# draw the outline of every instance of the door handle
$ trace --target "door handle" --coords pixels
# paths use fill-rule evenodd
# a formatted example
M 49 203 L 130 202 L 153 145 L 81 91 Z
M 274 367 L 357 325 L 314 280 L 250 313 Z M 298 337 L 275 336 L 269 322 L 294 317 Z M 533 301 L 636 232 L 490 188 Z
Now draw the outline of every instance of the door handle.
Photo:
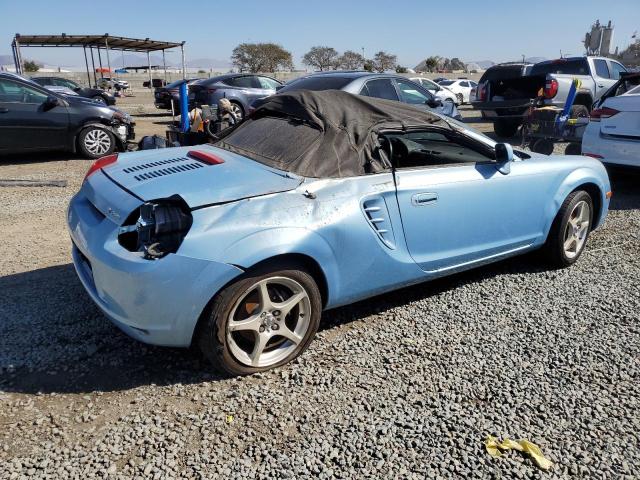
M 0 113 L 8 113 L 9 111 L 9 109 L 7 108 L 0 108 Z
M 437 202 L 438 198 L 438 194 L 436 193 L 426 192 L 428 193 L 419 193 L 415 194 L 411 197 L 411 201 L 412 205 L 417 206 L 424 206 L 433 205 Z

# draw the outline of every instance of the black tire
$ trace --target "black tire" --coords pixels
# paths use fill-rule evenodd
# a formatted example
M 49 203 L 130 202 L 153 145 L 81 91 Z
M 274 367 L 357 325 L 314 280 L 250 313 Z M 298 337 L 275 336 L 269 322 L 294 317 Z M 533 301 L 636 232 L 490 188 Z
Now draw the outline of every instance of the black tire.
M 533 141 L 530 147 L 531 151 L 541 154 L 546 155 L 551 155 L 554 150 L 554 142 L 548 139 L 540 138 Z
M 462 93 L 457 93 L 456 96 L 458 104 L 459 105 L 463 105 L 464 103 L 464 97 Z
M 114 135 L 109 131 L 103 128 L 97 127 L 87 127 L 81 131 L 78 137 L 78 147 L 80 152 L 85 158 L 96 159 L 113 153 L 116 148 L 116 141 Z M 99 148 L 96 142 L 99 140 L 101 146 Z
M 279 263 L 247 272 L 216 295 L 204 313 L 203 322 L 197 333 L 197 343 L 202 353 L 216 369 L 231 375 L 247 375 L 278 367 L 289 362 L 305 351 L 317 332 L 320 320 L 322 307 L 321 294 L 312 276 L 299 266 Z M 258 282 L 269 279 L 273 277 L 286 278 L 303 287 L 309 301 L 308 306 L 310 313 L 304 335 L 297 345 L 284 343 L 280 345 L 288 348 L 286 357 L 266 366 L 252 366 L 234 356 L 234 351 L 241 342 L 247 341 L 247 337 L 236 339 L 228 329 L 230 317 L 239 311 L 244 313 L 237 303 L 256 293 Z M 263 308 L 255 303 L 245 303 L 246 315 L 258 317 L 256 308 Z M 290 310 L 295 314 L 280 320 L 280 325 L 289 325 L 289 320 L 301 313 L 299 303 Z M 252 351 L 256 346 L 257 338 L 263 333 L 259 333 L 254 332 L 248 335 L 253 337 L 253 348 L 246 348 Z M 269 334 L 273 340 L 279 336 L 275 328 L 271 327 L 274 333 Z M 249 305 L 255 305 L 253 312 L 248 312 Z M 268 353 L 269 343 L 264 350 Z M 302 321 L 303 314 L 296 321 Z M 278 315 L 277 310 L 273 310 L 274 315 Z M 270 296 L 275 293 L 271 289 Z
M 584 105 L 581 105 L 577 104 L 579 105 L 574 105 L 571 107 L 570 114 L 570 118 L 585 118 L 589 117 L 590 113 L 588 107 Z
M 570 143 L 566 146 L 565 151 L 565 155 L 581 155 L 581 144 L 579 143 Z
M 100 95 L 96 95 L 92 97 L 93 100 L 98 102 L 104 105 L 107 105 L 107 100 L 106 102 L 105 98 Z
M 548 261 L 553 267 L 562 268 L 569 266 L 576 262 L 584 250 L 593 222 L 593 201 L 590 195 L 586 191 L 578 190 L 573 192 L 565 199 L 554 220 L 546 242 L 543 248 L 543 251 Z M 569 221 L 577 205 L 582 202 L 586 202 L 589 208 L 589 222 L 582 245 L 576 253 L 570 256 L 565 249 L 565 238 Z
M 509 138 L 513 137 L 516 133 L 520 125 L 520 121 L 508 120 L 496 120 L 494 123 L 494 131 L 497 136 L 504 138 Z

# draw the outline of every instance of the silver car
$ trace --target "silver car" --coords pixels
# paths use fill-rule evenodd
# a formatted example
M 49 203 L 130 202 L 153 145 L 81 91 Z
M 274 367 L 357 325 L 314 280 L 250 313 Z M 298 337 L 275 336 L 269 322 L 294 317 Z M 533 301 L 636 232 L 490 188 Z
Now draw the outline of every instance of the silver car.
M 358 71 L 331 71 L 317 73 L 296 79 L 288 83 L 278 91 L 278 93 L 299 90 L 341 90 L 354 94 L 390 100 L 398 101 L 428 110 L 432 110 L 458 120 L 462 118 L 453 102 L 444 102 L 438 98 L 422 86 L 407 78 L 399 75 Z

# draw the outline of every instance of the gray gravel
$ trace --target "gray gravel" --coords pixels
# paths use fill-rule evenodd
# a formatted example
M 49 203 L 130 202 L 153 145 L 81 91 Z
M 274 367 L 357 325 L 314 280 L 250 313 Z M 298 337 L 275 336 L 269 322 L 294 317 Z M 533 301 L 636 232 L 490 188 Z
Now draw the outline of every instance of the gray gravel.
M 93 306 L 64 256 L 45 268 L 3 267 L 0 295 L 0 478 L 253 478 L 638 478 L 640 467 L 640 198 L 637 188 L 639 177 L 626 172 L 615 175 L 613 209 L 604 228 L 592 234 L 583 257 L 570 269 L 549 272 L 534 254 L 387 295 L 324 314 L 323 328 L 307 353 L 292 364 L 275 371 L 238 379 L 217 378 L 194 352 L 143 346 L 120 333 Z M 530 459 L 513 451 L 496 460 L 483 450 L 486 435 L 533 440 L 556 465 L 547 473 L 539 471 Z M 39 252 L 20 239 L 14 248 Z M 55 222 L 65 222 L 61 205 Z

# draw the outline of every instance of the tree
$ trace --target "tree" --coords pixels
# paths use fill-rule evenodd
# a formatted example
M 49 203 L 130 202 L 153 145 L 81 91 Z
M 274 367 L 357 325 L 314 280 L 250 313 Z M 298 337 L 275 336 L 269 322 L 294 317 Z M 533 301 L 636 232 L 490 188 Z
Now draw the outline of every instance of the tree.
M 375 54 L 373 61 L 375 70 L 381 73 L 395 68 L 397 61 L 397 57 L 388 53 L 383 51 L 380 51 Z
M 363 64 L 363 69 L 368 72 L 373 72 L 375 69 L 375 65 L 373 61 L 369 59 L 366 59 L 364 65 Z
M 346 50 L 338 59 L 338 64 L 341 69 L 348 70 L 355 70 L 363 68 L 366 60 L 361 54 L 350 50 Z
M 408 72 L 407 68 L 403 66 L 397 65 L 395 69 L 396 73 L 400 74 L 404 74 L 408 73 Z
M 439 62 L 439 57 L 433 56 L 429 56 L 425 61 L 425 67 L 430 73 L 437 69 Z
M 459 58 L 455 57 L 451 59 L 451 69 L 454 70 L 466 70 L 466 66 L 464 62 L 462 62 Z
M 263 72 L 272 72 L 284 69 L 293 70 L 292 54 L 279 45 L 272 43 L 242 43 L 233 50 L 231 58 L 233 64 L 237 67 L 240 72 L 248 72 L 252 73 Z
M 27 72 L 36 72 L 38 71 L 40 67 L 36 62 L 31 60 L 28 60 L 24 62 L 24 70 Z
M 328 70 L 337 67 L 338 53 L 334 48 L 325 46 L 314 46 L 304 55 L 302 60 L 305 65 L 318 69 L 320 71 Z

